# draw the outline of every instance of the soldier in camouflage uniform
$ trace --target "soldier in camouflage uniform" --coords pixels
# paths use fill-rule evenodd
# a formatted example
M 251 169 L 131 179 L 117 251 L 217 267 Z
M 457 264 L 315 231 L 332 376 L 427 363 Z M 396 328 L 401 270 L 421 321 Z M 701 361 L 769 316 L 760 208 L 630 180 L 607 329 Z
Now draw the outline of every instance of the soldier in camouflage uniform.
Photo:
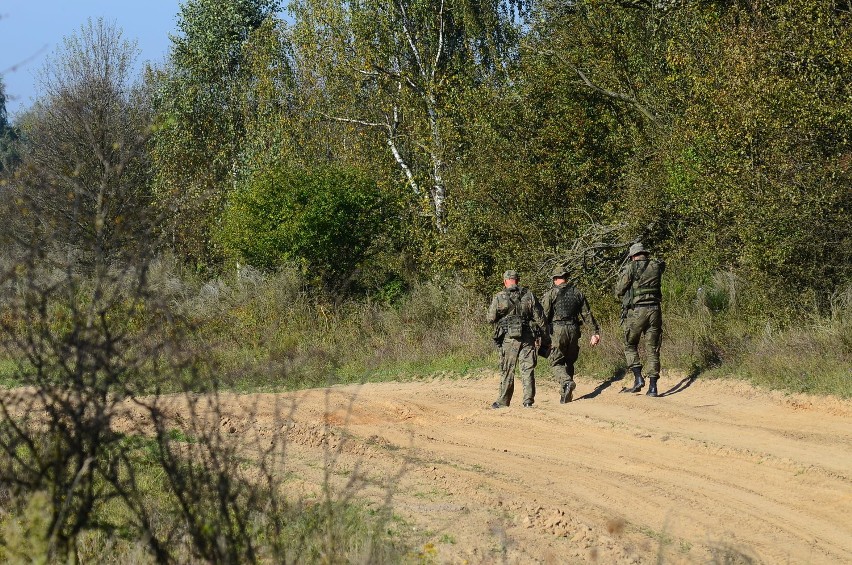
M 545 327 L 540 304 L 531 291 L 526 288 L 518 286 L 518 273 L 513 270 L 508 270 L 503 274 L 504 288 L 495 295 L 488 310 L 487 321 L 495 326 L 494 340 L 500 350 L 502 375 L 499 398 L 491 406 L 496 409 L 509 406 L 513 394 L 515 367 L 520 363 L 520 371 L 523 384 L 523 407 L 530 407 L 534 404 L 535 388 L 534 368 L 537 362 L 537 342 L 543 334 Z
M 553 286 L 542 297 L 542 305 L 544 316 L 550 330 L 551 349 L 549 359 L 554 374 L 560 385 L 560 403 L 571 402 L 576 385 L 574 381 L 574 366 L 579 354 L 580 325 L 585 322 L 591 324 L 594 332 L 590 339 L 590 346 L 595 347 L 600 342 L 600 329 L 591 312 L 585 295 L 568 281 L 568 271 L 558 266 L 552 273 Z
M 665 267 L 665 263 L 651 258 L 640 242 L 630 246 L 628 253 L 630 260 L 622 269 L 615 286 L 615 293 L 622 301 L 622 328 L 624 332 L 624 350 L 627 366 L 634 376 L 633 387 L 623 389 L 623 392 L 640 392 L 645 384 L 642 372 L 642 367 L 637 349 L 642 333 L 646 336 L 647 370 L 650 383 L 647 395 L 653 397 L 658 395 L 657 389 L 660 367 L 660 352 L 662 333 L 661 292 L 661 280 Z

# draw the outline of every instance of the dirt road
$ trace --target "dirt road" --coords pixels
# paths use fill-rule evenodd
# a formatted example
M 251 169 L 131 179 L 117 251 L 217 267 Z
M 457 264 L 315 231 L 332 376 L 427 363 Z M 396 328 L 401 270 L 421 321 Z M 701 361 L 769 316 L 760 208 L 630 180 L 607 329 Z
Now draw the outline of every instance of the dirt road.
M 295 487 L 315 491 L 325 473 L 339 484 L 358 484 L 359 496 L 377 503 L 388 496 L 399 527 L 415 529 L 422 535 L 424 553 L 440 563 L 710 563 L 852 563 L 852 401 L 764 392 L 740 382 L 663 376 L 660 398 L 619 393 L 622 383 L 579 379 L 574 403 L 560 406 L 555 384 L 540 381 L 535 408 L 487 409 L 497 394 L 497 375 L 484 374 L 477 377 L 339 387 L 280 395 L 225 396 L 223 400 L 231 413 L 221 424 L 235 434 L 287 429 L 290 441 L 288 465 Z M 285 424 L 275 406 L 292 414 Z

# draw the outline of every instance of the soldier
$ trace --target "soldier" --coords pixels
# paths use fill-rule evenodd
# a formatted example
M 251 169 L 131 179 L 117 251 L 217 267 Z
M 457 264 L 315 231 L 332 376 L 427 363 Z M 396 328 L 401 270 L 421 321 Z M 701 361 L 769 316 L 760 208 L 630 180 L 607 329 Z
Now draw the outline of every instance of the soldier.
M 634 382 L 631 388 L 624 388 L 622 392 L 640 392 L 644 386 L 645 381 L 642 375 L 642 367 L 637 349 L 642 334 L 646 335 L 646 353 L 648 369 L 646 373 L 649 377 L 650 383 L 647 396 L 657 397 L 657 382 L 659 378 L 660 362 L 659 358 L 662 334 L 661 291 L 661 280 L 665 267 L 665 263 L 651 258 L 641 243 L 635 243 L 629 249 L 628 253 L 630 260 L 621 270 L 615 288 L 616 295 L 622 299 L 622 318 L 621 323 L 624 334 L 624 350 L 627 366 L 634 376 Z
M 581 335 L 580 326 L 585 322 L 592 325 L 594 332 L 589 343 L 593 348 L 600 342 L 600 329 L 590 310 L 586 297 L 572 284 L 568 282 L 569 271 L 561 267 L 556 267 L 552 274 L 553 286 L 542 296 L 542 306 L 545 319 L 550 329 L 551 349 L 549 359 L 554 374 L 560 385 L 560 404 L 571 402 L 576 384 L 573 379 L 575 371 L 574 366 L 579 354 L 579 339 Z
M 487 321 L 495 326 L 494 340 L 501 352 L 501 369 L 502 375 L 499 399 L 492 404 L 493 409 L 509 406 L 514 391 L 514 373 L 516 365 L 520 364 L 520 370 L 523 387 L 523 407 L 530 407 L 534 404 L 535 388 L 534 370 L 537 360 L 537 343 L 545 329 L 541 306 L 531 291 L 526 288 L 518 286 L 519 277 L 516 271 L 508 270 L 503 274 L 504 288 L 495 295 L 488 310 Z

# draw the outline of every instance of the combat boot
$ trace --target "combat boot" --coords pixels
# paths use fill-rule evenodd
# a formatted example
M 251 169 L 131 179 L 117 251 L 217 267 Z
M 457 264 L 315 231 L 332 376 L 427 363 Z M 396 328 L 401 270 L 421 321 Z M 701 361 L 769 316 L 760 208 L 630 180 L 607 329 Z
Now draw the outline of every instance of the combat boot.
M 646 395 L 652 397 L 658 397 L 657 386 L 658 376 L 650 376 L 649 379 L 649 388 Z
M 563 404 L 571 402 L 573 399 L 573 392 L 576 387 L 576 383 L 572 380 L 570 380 L 563 385 L 561 394 L 560 399 L 560 403 Z
M 634 382 L 632 387 L 623 389 L 623 392 L 636 393 L 641 391 L 645 384 L 645 382 L 641 372 L 641 367 L 632 367 L 631 369 L 634 375 Z

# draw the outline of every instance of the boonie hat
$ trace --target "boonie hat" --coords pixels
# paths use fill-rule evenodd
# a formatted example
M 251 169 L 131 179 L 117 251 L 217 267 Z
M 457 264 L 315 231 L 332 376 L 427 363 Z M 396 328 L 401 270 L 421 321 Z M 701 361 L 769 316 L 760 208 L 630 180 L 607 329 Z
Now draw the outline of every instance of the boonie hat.
M 552 273 L 551 278 L 567 278 L 569 274 L 569 270 L 562 266 L 556 266 Z
M 642 254 L 646 254 L 648 253 L 643 246 L 641 242 L 637 242 L 632 245 L 629 249 L 628 254 L 631 257 L 635 255 Z

